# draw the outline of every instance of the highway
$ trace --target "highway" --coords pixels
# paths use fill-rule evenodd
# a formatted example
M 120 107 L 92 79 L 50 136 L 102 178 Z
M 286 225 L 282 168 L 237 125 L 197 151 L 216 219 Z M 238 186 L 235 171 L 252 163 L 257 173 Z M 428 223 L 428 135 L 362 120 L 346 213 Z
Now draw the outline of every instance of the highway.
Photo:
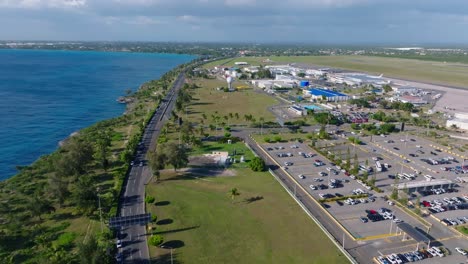
M 151 170 L 146 159 L 147 151 L 155 148 L 160 132 L 165 123 L 170 117 L 178 93 L 185 81 L 185 77 L 182 72 L 177 78 L 173 86 L 166 95 L 147 126 L 145 130 L 134 161 L 134 164 L 130 170 L 120 202 L 120 207 L 119 216 L 128 216 L 146 213 L 144 200 L 145 194 L 145 185 L 151 178 Z M 118 251 L 123 253 L 124 263 L 150 263 L 145 226 L 136 225 L 134 226 L 124 227 L 118 232 L 118 236 L 122 241 L 122 248 Z

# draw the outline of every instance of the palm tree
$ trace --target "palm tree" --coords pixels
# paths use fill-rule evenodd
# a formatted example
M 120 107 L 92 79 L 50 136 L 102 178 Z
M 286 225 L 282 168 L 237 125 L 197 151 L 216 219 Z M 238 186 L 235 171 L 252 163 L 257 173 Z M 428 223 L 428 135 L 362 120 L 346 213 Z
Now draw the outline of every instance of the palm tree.
M 231 195 L 232 203 L 233 203 L 236 196 L 239 196 L 240 194 L 237 188 L 232 188 L 229 192 L 230 197 Z

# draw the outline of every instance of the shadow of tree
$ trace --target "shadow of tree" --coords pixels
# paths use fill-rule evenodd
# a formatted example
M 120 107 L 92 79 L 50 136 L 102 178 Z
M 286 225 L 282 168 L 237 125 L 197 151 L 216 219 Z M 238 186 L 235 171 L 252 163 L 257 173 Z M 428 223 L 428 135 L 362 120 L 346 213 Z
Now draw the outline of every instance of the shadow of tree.
M 259 201 L 263 199 L 263 196 L 256 196 L 254 197 L 247 198 L 243 201 L 248 204 L 258 201 Z
M 170 230 L 155 232 L 153 233 L 155 234 L 163 234 L 174 233 L 178 232 L 187 231 L 193 229 L 199 228 L 201 226 L 194 226 L 190 227 L 182 228 Z
M 155 206 L 165 206 L 170 204 L 170 202 L 168 201 L 159 201 L 161 202 L 157 202 L 156 201 Z
M 167 225 L 173 223 L 173 220 L 168 218 L 169 219 L 164 219 L 157 221 L 157 223 L 155 224 L 160 225 Z

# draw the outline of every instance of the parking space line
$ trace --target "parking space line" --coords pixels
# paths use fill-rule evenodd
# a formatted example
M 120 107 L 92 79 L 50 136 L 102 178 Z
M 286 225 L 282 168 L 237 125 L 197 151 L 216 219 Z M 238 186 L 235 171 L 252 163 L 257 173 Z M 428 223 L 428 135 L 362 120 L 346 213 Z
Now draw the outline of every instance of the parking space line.
M 376 240 L 380 239 L 384 239 L 384 238 L 388 239 L 390 237 L 400 236 L 397 234 L 393 233 L 391 234 L 383 234 L 371 236 L 359 238 L 357 238 L 357 240 L 362 241 Z

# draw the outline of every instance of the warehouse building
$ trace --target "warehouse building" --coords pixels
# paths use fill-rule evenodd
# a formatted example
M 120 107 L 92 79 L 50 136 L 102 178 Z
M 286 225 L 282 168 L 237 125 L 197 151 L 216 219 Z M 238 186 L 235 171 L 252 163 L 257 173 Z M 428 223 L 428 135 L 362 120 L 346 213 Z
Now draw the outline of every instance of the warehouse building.
M 454 118 L 449 120 L 447 120 L 446 125 L 449 129 L 450 128 L 455 125 L 458 129 L 467 130 L 468 130 L 468 114 L 466 113 L 455 113 Z
M 337 92 L 336 91 L 328 90 L 320 88 L 314 88 L 308 90 L 303 94 L 307 95 L 304 97 L 309 97 L 310 94 L 310 97 L 311 101 L 317 100 L 321 100 L 325 99 L 327 101 L 332 102 L 345 101 L 351 99 L 348 95 Z

